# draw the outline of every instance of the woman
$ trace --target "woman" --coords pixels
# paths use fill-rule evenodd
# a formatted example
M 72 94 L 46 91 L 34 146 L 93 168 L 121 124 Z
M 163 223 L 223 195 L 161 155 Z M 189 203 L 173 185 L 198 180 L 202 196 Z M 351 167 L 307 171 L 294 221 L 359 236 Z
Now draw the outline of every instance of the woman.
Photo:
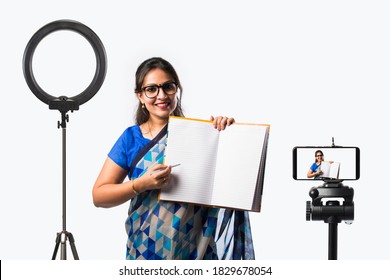
M 322 151 L 321 150 L 317 150 L 315 153 L 315 161 L 311 166 L 307 174 L 307 178 L 309 178 L 320 179 L 321 175 L 323 175 L 323 173 L 321 170 L 321 164 L 324 160 L 324 155 Z M 329 163 L 333 163 L 333 161 L 329 161 Z
M 158 190 L 167 187 L 171 174 L 171 167 L 162 164 L 167 132 L 168 119 L 170 115 L 183 116 L 180 97 L 182 89 L 178 75 L 170 63 L 161 58 L 152 58 L 143 62 L 136 71 L 136 81 L 135 92 L 139 100 L 139 104 L 136 115 L 136 125 L 129 127 L 119 138 L 109 153 L 93 188 L 93 200 L 96 207 L 114 207 L 130 200 L 130 205 L 126 222 L 126 230 L 128 235 L 126 259 L 217 259 L 219 254 L 221 258 L 253 258 L 253 252 L 248 215 L 246 212 L 228 211 L 191 205 L 158 201 Z M 234 118 L 220 117 L 211 117 L 214 127 L 219 130 L 223 130 L 234 122 Z M 231 232 L 231 227 L 236 227 L 236 231 Z M 124 182 L 126 174 L 130 180 Z M 216 245 L 217 238 L 222 247 Z M 215 233 L 218 225 L 219 232 Z

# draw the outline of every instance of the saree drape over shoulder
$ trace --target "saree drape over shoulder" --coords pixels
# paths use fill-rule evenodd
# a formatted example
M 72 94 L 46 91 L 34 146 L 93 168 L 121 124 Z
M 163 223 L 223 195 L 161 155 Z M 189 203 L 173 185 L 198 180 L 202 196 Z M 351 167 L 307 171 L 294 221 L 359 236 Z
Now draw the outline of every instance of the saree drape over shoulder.
M 161 201 L 158 200 L 158 190 L 150 190 L 142 193 L 131 199 L 125 226 L 128 237 L 126 259 L 170 260 L 201 259 L 254 259 L 254 253 L 248 213 L 243 211 L 237 211 Z M 138 126 L 132 126 L 125 131 L 114 145 L 108 156 L 116 163 L 127 171 L 129 179 L 135 179 L 141 176 L 156 163 L 162 163 L 166 144 L 167 132 L 167 126 L 152 140 L 144 138 Z

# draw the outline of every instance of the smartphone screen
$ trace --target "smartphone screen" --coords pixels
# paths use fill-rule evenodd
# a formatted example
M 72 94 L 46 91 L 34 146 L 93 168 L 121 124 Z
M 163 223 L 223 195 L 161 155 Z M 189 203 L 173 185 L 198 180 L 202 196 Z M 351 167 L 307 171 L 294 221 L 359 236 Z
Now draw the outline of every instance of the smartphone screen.
M 293 179 L 298 180 L 358 180 L 360 176 L 360 151 L 358 147 L 330 147 L 301 146 L 293 148 Z

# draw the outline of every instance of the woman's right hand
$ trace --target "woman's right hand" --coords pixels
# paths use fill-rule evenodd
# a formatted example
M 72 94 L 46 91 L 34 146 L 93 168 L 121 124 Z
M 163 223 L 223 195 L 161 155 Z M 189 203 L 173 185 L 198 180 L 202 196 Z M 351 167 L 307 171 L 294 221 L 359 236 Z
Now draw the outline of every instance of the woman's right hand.
M 161 164 L 157 164 L 149 169 L 149 170 L 140 177 L 134 180 L 134 184 L 135 188 L 138 192 L 143 192 L 149 190 L 160 189 L 164 187 L 168 184 L 171 174 L 171 166 L 169 166 Z

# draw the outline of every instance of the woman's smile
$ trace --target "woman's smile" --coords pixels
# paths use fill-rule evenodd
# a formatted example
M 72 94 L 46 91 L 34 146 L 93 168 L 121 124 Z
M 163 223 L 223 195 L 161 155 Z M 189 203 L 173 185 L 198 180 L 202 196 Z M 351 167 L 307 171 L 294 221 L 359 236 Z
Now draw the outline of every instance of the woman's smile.
M 164 110 L 169 109 L 170 102 L 168 101 L 159 101 L 161 102 L 156 102 L 154 105 L 160 109 Z

